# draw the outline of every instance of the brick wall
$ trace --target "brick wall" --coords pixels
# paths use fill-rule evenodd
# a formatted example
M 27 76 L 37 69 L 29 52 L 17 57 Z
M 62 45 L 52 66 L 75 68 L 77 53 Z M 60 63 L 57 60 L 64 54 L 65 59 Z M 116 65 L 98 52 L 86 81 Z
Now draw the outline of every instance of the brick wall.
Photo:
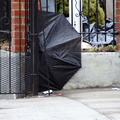
M 14 52 L 25 52 L 26 50 L 26 41 L 27 43 L 26 36 L 27 35 L 26 32 L 27 34 L 26 27 L 26 19 L 27 21 L 26 10 L 24 9 L 28 9 L 29 5 L 29 0 L 11 0 L 11 24 L 12 22 L 11 27 L 11 32 L 12 30 L 11 38 L 12 36 L 11 51 Z M 38 4 L 38 9 L 40 9 L 40 4 Z M 19 3 L 20 1 L 20 5 Z M 39 0 L 38 1 L 39 3 Z
M 117 48 L 115 49 L 120 50 L 120 0 L 116 0 L 116 28 L 119 33 L 119 35 L 117 35 Z
M 11 27 L 11 32 L 12 30 L 11 37 L 12 37 L 11 50 L 13 52 L 25 52 L 26 38 L 25 40 L 26 36 L 26 32 L 25 21 L 26 21 L 25 16 L 25 0 L 20 0 L 21 2 L 21 4 L 19 4 L 19 0 L 11 0 L 11 17 L 12 15 L 11 20 L 11 24 L 12 22 Z

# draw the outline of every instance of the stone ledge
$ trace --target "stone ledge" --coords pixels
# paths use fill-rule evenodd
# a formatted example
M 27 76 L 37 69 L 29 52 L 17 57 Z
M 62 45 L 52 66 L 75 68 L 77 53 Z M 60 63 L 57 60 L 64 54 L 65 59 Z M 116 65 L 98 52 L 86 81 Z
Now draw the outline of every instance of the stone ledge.
M 64 87 L 63 89 L 73 89 L 86 88 L 105 87 L 120 86 L 120 54 L 117 52 L 102 52 L 98 53 L 87 52 L 83 53 L 82 54 L 82 67 L 69 81 Z

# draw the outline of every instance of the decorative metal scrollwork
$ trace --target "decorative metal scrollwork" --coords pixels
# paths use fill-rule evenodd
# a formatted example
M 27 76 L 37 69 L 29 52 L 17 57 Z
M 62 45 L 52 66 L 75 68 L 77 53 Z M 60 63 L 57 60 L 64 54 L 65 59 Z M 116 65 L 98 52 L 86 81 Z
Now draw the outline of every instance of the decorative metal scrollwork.
M 10 22 L 11 21 L 10 18 L 10 13 L 11 9 L 10 8 L 11 0 L 1 0 L 0 3 L 0 12 L 1 10 L 0 15 L 0 44 L 1 42 L 4 43 L 4 41 L 9 40 L 10 30 L 11 29 Z

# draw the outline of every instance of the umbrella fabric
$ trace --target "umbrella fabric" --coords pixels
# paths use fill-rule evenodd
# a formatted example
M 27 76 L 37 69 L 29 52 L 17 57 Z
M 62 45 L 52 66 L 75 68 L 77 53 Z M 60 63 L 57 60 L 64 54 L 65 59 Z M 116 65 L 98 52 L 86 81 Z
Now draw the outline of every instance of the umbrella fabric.
M 39 55 L 39 67 L 38 65 L 39 71 L 39 91 L 47 90 L 50 89 L 55 90 L 59 90 L 63 88 L 63 87 L 78 70 L 80 67 L 81 69 L 81 45 L 80 36 L 76 31 L 70 24 L 66 19 L 63 14 L 58 14 L 50 12 L 39 11 L 38 16 L 38 22 L 37 24 L 38 28 L 39 48 L 38 57 Z

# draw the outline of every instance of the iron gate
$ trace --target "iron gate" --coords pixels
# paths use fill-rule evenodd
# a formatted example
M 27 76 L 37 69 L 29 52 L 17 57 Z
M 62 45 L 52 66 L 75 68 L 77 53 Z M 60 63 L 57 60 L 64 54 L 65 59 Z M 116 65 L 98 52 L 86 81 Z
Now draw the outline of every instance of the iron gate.
M 111 0 L 111 2 L 109 5 L 109 0 L 49 0 L 41 0 L 42 4 L 42 10 L 47 11 L 54 12 L 63 13 L 65 16 L 76 30 L 81 34 L 82 40 L 83 41 L 88 43 L 93 46 L 98 46 L 96 47 L 103 45 L 116 45 L 116 36 L 118 33 L 116 30 L 115 22 L 116 24 L 115 17 L 115 0 Z
M 11 51 L 12 44 L 11 27 L 11 0 L 3 0 L 1 1 L 0 2 L 0 39 L 0 94 L 26 94 L 30 92 L 31 90 L 30 74 L 31 72 L 30 63 L 31 65 L 31 58 L 27 53 L 18 52 L 16 53 Z M 20 27 L 21 23 L 21 14 L 19 14 L 19 28 L 20 28 L 18 32 L 20 32 L 21 34 L 22 28 Z M 19 38 L 19 47 L 20 49 L 22 45 L 21 38 Z M 18 11 L 21 11 L 21 7 L 19 4 L 19 9 Z M 22 1 L 19 0 L 19 3 Z M 26 10 L 27 12 L 27 9 Z
M 10 22 L 11 24 L 11 11 L 10 10 L 11 2 L 8 0 L 5 1 L 5 0 L 1 1 L 0 2 L 0 6 L 1 4 L 0 11 L 1 11 L 0 14 L 0 43 L 3 43 L 6 39 L 9 43 L 10 40 L 10 36 L 12 36 L 10 34 L 11 26 Z
M 38 0 L 25 0 L 25 24 L 26 22 L 25 28 L 26 34 L 25 38 L 27 42 L 26 43 L 26 52 L 22 53 L 21 49 L 22 43 L 22 38 L 21 32 L 22 34 L 22 26 L 21 28 L 22 19 L 21 21 L 22 15 L 22 10 L 21 5 L 22 1 L 20 0 L 18 2 L 18 9 L 19 7 L 18 14 L 19 12 L 18 23 L 19 31 L 18 31 L 20 35 L 18 42 L 19 42 L 19 49 L 20 51 L 16 53 L 17 52 L 12 52 L 11 47 L 12 47 L 11 22 L 11 0 L 4 0 L 0 1 L 0 11 L 3 11 L 1 12 L 0 13 L 0 94 L 28 94 L 32 93 L 34 95 L 38 94 L 37 79 L 37 67 L 36 60 L 37 57 L 35 53 L 36 53 L 37 49 L 35 49 L 37 44 L 37 42 L 35 42 L 36 36 L 36 24 L 35 26 L 36 17 L 38 9 Z M 34 3 L 34 7 L 33 5 Z

